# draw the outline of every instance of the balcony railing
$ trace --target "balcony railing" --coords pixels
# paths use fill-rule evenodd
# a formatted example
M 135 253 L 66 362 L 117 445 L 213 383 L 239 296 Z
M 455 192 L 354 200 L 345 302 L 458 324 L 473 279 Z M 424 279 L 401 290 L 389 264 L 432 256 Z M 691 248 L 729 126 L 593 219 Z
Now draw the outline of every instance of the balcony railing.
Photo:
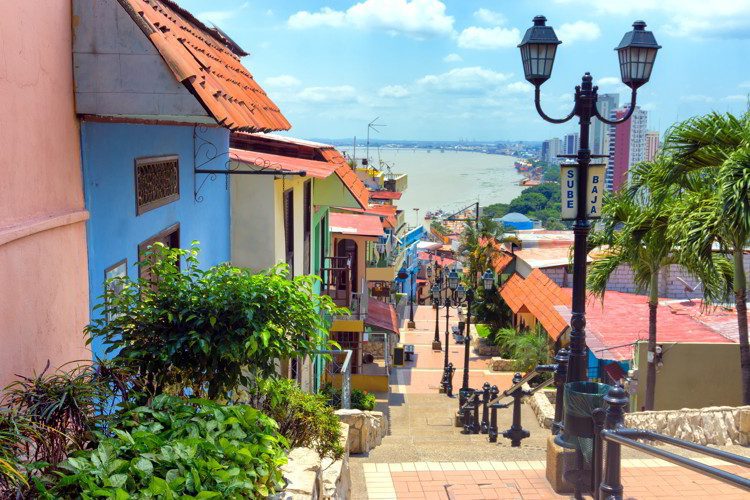
M 340 307 L 350 307 L 352 298 L 352 266 L 351 259 L 347 257 L 325 257 L 321 271 L 322 284 L 321 289 L 322 294 L 330 296 L 335 304 Z

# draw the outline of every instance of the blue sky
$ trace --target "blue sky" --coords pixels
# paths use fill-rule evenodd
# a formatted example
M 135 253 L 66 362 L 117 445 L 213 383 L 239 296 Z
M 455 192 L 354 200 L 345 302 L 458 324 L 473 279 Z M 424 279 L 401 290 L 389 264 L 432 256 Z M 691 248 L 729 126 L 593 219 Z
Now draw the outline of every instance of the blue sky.
M 543 86 L 543 106 L 550 115 L 566 115 L 572 105 L 572 90 L 586 70 L 591 72 L 601 92 L 619 92 L 622 104 L 630 93 L 620 82 L 614 48 L 635 19 L 644 19 L 662 46 L 651 80 L 639 93 L 639 103 L 649 111 L 650 128 L 664 130 L 676 120 L 715 110 L 740 112 L 747 108 L 750 79 L 747 55 L 750 50 L 750 0 L 304 0 L 177 0 L 204 21 L 216 23 L 251 55 L 242 60 L 292 123 L 292 135 L 304 138 L 364 137 L 368 122 L 378 116 L 385 125 L 379 139 L 459 140 L 541 140 L 575 130 L 577 122 L 554 126 L 542 121 L 534 111 L 532 86 L 524 81 L 517 45 L 534 15 L 544 13 L 562 41 L 551 80 Z

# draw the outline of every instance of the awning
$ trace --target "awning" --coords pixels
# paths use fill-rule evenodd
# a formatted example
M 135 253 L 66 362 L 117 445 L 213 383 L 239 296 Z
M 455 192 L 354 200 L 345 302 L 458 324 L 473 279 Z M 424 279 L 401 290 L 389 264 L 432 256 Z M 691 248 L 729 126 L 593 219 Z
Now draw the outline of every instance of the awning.
M 369 236 L 377 237 L 384 234 L 383 228 L 379 217 L 370 215 L 358 214 L 334 213 L 329 213 L 329 228 L 330 232 L 352 235 Z
M 327 178 L 335 172 L 337 167 L 328 162 L 325 162 L 259 152 L 235 148 L 230 148 L 230 159 L 253 168 L 262 169 L 280 170 L 292 172 L 304 171 L 307 176 L 317 178 Z
M 394 333 L 399 335 L 398 318 L 394 306 L 370 297 L 368 301 L 368 308 L 367 315 L 364 321 L 365 324 L 374 328 Z

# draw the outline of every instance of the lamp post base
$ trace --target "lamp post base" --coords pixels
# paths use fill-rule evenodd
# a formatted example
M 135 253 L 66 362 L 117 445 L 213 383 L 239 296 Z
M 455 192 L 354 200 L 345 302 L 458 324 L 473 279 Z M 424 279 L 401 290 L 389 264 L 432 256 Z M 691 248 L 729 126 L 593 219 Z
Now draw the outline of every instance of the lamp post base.
M 442 345 L 440 341 L 433 341 L 432 344 L 432 350 L 437 351 L 442 351 Z
M 415 323 L 415 322 L 411 320 L 407 322 L 407 329 L 408 329 L 412 330 L 416 328 Z

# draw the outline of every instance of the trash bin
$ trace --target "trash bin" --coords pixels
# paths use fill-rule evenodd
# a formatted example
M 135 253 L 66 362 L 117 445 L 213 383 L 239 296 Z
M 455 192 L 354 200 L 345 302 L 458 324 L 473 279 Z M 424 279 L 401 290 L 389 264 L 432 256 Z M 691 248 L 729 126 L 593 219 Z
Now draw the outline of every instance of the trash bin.
M 598 383 L 581 381 L 577 382 L 566 383 L 564 389 L 563 408 L 563 432 L 556 437 L 556 442 L 563 447 L 575 449 L 577 458 L 576 464 L 566 464 L 564 475 L 567 481 L 582 491 L 589 490 L 593 484 L 592 462 L 593 458 L 594 432 L 593 411 L 604 406 L 604 397 L 610 389 L 610 385 Z

